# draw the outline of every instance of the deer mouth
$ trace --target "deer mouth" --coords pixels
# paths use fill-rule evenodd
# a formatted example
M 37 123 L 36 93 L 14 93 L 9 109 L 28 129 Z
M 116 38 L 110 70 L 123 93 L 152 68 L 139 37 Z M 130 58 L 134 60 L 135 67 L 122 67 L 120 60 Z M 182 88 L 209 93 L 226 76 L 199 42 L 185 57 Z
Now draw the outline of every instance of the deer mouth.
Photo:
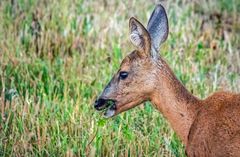
M 110 118 L 110 117 L 114 116 L 117 108 L 116 107 L 116 103 L 115 102 L 107 108 L 104 113 L 104 115 L 106 118 Z
M 116 107 L 116 101 L 109 99 L 98 99 L 97 101 L 96 99 L 94 106 L 96 110 L 100 111 L 104 111 L 104 117 L 109 118 L 115 115 L 115 113 L 117 108 Z

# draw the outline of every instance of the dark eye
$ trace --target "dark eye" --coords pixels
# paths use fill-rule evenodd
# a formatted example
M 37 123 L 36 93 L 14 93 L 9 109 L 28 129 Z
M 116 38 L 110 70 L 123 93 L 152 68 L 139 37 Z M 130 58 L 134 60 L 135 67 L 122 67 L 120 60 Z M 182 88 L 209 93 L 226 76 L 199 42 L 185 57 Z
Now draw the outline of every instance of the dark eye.
M 119 77 L 122 81 L 123 80 L 127 78 L 128 74 L 129 73 L 125 71 L 121 71 L 123 72 L 120 72 Z

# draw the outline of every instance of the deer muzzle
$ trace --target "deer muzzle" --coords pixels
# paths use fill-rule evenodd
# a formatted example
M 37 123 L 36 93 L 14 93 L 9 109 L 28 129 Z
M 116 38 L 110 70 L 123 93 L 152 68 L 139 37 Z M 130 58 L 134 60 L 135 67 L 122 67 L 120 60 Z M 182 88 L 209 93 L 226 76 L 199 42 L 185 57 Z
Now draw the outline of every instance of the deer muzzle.
M 114 116 L 117 108 L 116 107 L 116 101 L 109 99 L 104 99 L 100 98 L 96 100 L 94 106 L 95 109 L 99 111 L 104 110 L 105 112 L 104 111 L 104 116 L 107 118 Z

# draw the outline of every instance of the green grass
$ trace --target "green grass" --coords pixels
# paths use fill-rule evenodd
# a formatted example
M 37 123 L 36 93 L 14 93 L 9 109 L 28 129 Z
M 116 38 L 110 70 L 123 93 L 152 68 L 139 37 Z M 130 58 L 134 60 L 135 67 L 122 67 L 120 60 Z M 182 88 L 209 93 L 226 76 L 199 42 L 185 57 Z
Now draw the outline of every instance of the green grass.
M 0 0 L 0 75 L 1 104 L 0 129 L 0 156 L 178 156 L 184 156 L 184 148 L 180 141 L 162 115 L 148 103 L 110 119 L 104 119 L 101 114 L 95 111 L 92 106 L 95 99 L 118 68 L 121 61 L 133 48 L 129 41 L 128 30 L 128 20 L 131 16 L 135 16 L 146 25 L 149 16 L 154 7 L 153 3 L 142 0 L 124 1 L 91 1 L 76 0 L 72 1 L 62 0 L 39 1 L 35 0 Z M 169 19 L 170 31 L 168 39 L 161 49 L 161 56 L 165 58 L 178 77 L 194 95 L 204 98 L 215 91 L 224 89 L 240 93 L 240 35 L 240 2 L 236 0 L 216 0 L 208 1 L 202 0 L 198 2 L 174 0 L 165 2 Z M 5 105 L 4 112 L 1 106 Z

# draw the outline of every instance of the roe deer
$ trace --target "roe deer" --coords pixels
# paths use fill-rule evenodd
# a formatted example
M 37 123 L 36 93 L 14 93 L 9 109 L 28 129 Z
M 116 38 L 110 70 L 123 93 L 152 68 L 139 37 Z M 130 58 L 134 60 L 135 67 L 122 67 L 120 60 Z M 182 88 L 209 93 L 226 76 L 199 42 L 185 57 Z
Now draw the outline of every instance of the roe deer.
M 133 17 L 129 19 L 130 39 L 136 49 L 123 59 L 119 71 L 113 77 L 96 101 L 94 107 L 98 110 L 102 110 L 106 109 L 105 114 L 106 117 L 111 117 L 136 106 L 145 101 L 149 100 L 164 116 L 169 122 L 186 147 L 186 155 L 192 157 L 205 157 L 222 156 L 226 157 L 233 156 L 240 156 L 240 95 L 226 92 L 220 92 L 216 93 L 204 100 L 201 100 L 191 94 L 176 77 L 165 61 L 158 53 L 161 44 L 167 39 L 168 33 L 168 20 L 165 10 L 161 5 L 157 5 L 152 13 L 146 29 L 137 19 Z

